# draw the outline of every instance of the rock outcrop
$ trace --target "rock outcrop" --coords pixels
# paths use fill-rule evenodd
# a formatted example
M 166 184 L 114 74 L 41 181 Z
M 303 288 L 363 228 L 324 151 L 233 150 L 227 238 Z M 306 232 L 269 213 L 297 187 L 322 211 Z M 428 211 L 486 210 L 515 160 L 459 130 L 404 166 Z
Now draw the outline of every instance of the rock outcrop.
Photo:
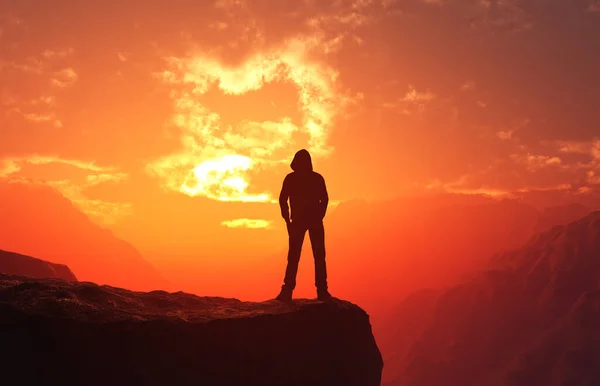
M 34 278 L 55 278 L 70 281 L 77 281 L 76 277 L 70 269 L 65 265 L 52 263 L 33 257 L 7 251 L 0 250 L 0 274 L 24 276 Z
M 88 386 L 125 385 L 170 385 L 319 386 L 380 386 L 383 362 L 372 333 L 368 314 L 357 306 L 345 301 L 334 299 L 324 302 L 300 299 L 290 305 L 274 301 L 255 303 L 215 297 L 199 297 L 181 292 L 169 293 L 163 291 L 137 292 L 89 283 L 72 283 L 49 279 L 37 279 L 0 275 L 0 339 L 4 358 L 0 363 L 3 380 L 13 379 L 20 385 L 84 385 Z

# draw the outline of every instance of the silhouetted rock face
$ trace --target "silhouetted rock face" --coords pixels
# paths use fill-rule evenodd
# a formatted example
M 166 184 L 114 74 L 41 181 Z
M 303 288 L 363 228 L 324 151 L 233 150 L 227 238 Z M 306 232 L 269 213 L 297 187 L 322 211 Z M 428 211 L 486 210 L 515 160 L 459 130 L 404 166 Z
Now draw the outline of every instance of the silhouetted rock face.
M 174 385 L 233 385 L 380 386 L 383 362 L 372 334 L 368 315 L 356 305 L 336 299 L 325 302 L 310 300 L 295 300 L 293 306 L 270 300 L 260 303 L 242 302 L 238 300 L 159 291 L 144 293 L 86 283 L 71 283 L 49 279 L 32 279 L 13 276 L 0 275 L 0 338 L 4 359 L 0 364 L 1 378 L 19 380 L 18 385 Z
M 0 250 L 0 273 L 4 274 L 24 276 L 34 278 L 56 278 L 69 281 L 77 281 L 76 277 L 66 265 L 52 263 L 32 257 L 11 252 Z
M 406 366 L 394 384 L 405 386 L 497 386 L 559 386 L 600 385 L 600 212 L 594 212 L 579 220 L 563 226 L 558 226 L 532 238 L 522 249 L 499 256 L 504 262 L 504 267 L 483 272 L 446 291 L 439 297 L 430 323 L 408 352 L 404 362 Z

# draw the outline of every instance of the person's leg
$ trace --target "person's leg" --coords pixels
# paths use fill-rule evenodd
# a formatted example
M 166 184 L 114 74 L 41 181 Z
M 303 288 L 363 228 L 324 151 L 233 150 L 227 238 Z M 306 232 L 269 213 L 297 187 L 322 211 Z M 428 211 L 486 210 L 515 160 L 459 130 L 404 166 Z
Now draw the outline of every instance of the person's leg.
M 315 285 L 317 288 L 318 293 L 326 293 L 328 287 L 327 280 L 326 261 L 325 259 L 326 255 L 324 239 L 324 227 L 322 222 L 319 222 L 309 228 L 309 233 L 315 264 Z
M 301 252 L 306 230 L 306 228 L 294 223 L 289 225 L 289 246 L 287 260 L 287 264 L 284 281 L 283 289 L 290 291 L 290 292 L 294 290 L 296 285 L 296 279 Z

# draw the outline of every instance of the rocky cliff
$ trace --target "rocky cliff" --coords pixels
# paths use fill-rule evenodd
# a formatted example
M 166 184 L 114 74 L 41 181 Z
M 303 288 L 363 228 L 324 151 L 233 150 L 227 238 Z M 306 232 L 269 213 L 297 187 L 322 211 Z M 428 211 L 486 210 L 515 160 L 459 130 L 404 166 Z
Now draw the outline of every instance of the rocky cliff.
M 391 385 L 402 386 L 579 386 L 600 384 L 600 267 L 600 212 L 594 212 L 585 217 L 563 226 L 557 226 L 532 238 L 520 249 L 500 255 L 494 261 L 495 268 L 474 275 L 460 284 L 447 289 L 438 297 L 428 323 L 404 357 L 404 369 Z
M 0 250 L 0 273 L 4 274 L 24 276 L 34 278 L 56 278 L 68 281 L 77 281 L 76 277 L 70 269 L 65 265 L 52 263 L 33 257 L 11 252 Z
M 20 385 L 128 385 L 230 385 L 380 386 L 383 362 L 372 333 L 368 315 L 361 308 L 348 302 L 335 299 L 325 302 L 298 299 L 291 305 L 273 301 L 258 303 L 243 302 L 238 300 L 159 291 L 144 293 L 88 283 L 70 283 L 58 280 L 26 278 L 0 275 L 0 339 L 5 357 L 0 365 L 3 380 L 14 379 Z

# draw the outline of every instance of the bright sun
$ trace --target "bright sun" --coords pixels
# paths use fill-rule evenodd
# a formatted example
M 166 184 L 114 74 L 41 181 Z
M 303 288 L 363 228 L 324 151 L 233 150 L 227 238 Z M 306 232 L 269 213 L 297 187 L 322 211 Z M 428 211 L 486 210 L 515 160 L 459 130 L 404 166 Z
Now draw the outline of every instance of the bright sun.
M 269 194 L 265 193 L 259 194 L 248 194 L 246 190 L 249 184 L 244 173 L 252 168 L 253 162 L 251 158 L 240 155 L 226 155 L 217 159 L 204 161 L 192 170 L 181 187 L 181 192 L 193 196 L 202 195 L 216 200 L 225 201 L 262 202 L 270 200 Z

